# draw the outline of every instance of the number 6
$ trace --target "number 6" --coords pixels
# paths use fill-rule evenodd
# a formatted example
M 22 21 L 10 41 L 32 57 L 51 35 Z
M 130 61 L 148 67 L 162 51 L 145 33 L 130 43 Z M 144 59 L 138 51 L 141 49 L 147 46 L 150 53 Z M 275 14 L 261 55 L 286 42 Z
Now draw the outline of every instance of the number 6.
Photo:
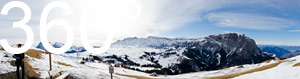
M 52 21 L 47 24 L 46 25 L 47 19 L 47 17 L 51 9 L 52 10 L 54 8 L 62 8 L 66 13 L 68 15 L 72 14 L 72 11 L 69 5 L 68 7 L 68 4 L 60 1 L 55 1 L 50 3 L 44 8 L 44 9 L 41 16 L 40 23 L 40 35 L 42 43 L 46 50 L 48 50 L 48 51 L 56 54 L 60 54 L 65 52 L 66 51 L 71 47 L 73 40 L 73 33 L 71 25 L 66 22 L 65 20 L 57 19 Z M 54 25 L 59 25 L 65 28 L 65 29 L 67 33 L 67 41 L 65 45 L 61 48 L 54 48 L 51 46 L 50 45 L 47 39 L 47 33 L 50 28 L 56 26 Z
M 30 20 L 31 16 L 31 11 L 29 7 L 29 6 L 22 2 L 18 1 L 13 1 L 8 3 L 3 7 L 3 8 L 1 12 L 2 15 L 7 15 L 8 11 L 13 8 L 17 7 L 22 9 L 24 12 L 24 17 L 21 21 L 15 22 L 13 22 L 13 28 L 20 28 L 24 30 L 26 32 L 27 38 L 25 45 L 21 48 L 13 48 L 8 44 L 7 39 L 4 39 L 0 40 L 1 44 L 6 51 L 14 54 L 17 54 L 25 52 L 32 46 L 34 38 L 32 30 L 28 25 L 25 24 Z

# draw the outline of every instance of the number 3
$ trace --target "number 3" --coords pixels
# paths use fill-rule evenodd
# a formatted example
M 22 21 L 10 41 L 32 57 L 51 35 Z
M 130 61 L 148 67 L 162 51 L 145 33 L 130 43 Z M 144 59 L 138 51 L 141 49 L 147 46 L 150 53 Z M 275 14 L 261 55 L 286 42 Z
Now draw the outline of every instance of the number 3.
M 13 22 L 13 28 L 18 28 L 22 29 L 26 32 L 27 38 L 25 45 L 21 48 L 13 48 L 8 44 L 7 39 L 1 39 L 0 42 L 2 46 L 3 44 L 3 48 L 8 52 L 15 54 L 17 54 L 25 52 L 32 46 L 34 40 L 34 36 L 31 28 L 27 25 L 25 24 L 30 20 L 31 16 L 31 11 L 29 7 L 29 6 L 22 2 L 18 1 L 13 1 L 8 3 L 3 7 L 3 8 L 1 12 L 2 15 L 7 15 L 8 11 L 12 9 L 13 8 L 17 8 L 15 7 L 22 9 L 24 12 L 24 17 L 21 21 L 15 22 Z

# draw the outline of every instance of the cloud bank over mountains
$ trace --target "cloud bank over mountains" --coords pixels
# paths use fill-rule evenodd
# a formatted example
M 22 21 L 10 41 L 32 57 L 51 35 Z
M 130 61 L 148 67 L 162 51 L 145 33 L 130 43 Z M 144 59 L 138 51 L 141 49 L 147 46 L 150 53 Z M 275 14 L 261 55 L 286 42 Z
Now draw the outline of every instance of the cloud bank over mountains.
M 113 26 L 114 40 L 124 39 L 122 38 L 137 36 L 137 37 L 158 36 L 165 32 L 174 30 L 175 29 L 187 27 L 188 24 L 194 22 L 201 22 L 204 20 L 209 20 L 213 24 L 215 24 L 220 27 L 239 28 L 243 29 L 258 30 L 272 30 L 291 29 L 290 32 L 294 32 L 300 28 L 296 29 L 294 27 L 299 27 L 297 22 L 299 21 L 292 18 L 275 16 L 266 16 L 265 17 L 266 13 L 259 12 L 260 10 L 256 13 L 247 13 L 247 10 L 257 10 L 259 8 L 283 11 L 283 15 L 285 11 L 292 11 L 298 9 L 299 5 L 295 4 L 299 1 L 291 1 L 255 0 L 250 1 L 246 0 L 191 0 L 187 1 L 177 0 L 131 0 L 137 3 L 141 9 L 141 13 L 139 17 L 135 20 L 130 21 L 122 20 L 121 24 Z M 90 11 L 88 30 L 88 38 L 91 43 L 95 44 L 102 43 L 105 39 L 107 31 L 107 25 L 112 25 L 119 22 L 119 20 L 116 22 L 106 22 L 106 18 L 101 18 L 101 17 L 122 15 L 126 13 L 113 13 L 117 15 L 104 14 L 105 12 L 110 10 L 110 7 L 114 7 L 119 5 L 119 0 L 111 0 L 109 7 L 100 8 L 94 7 L 95 11 Z M 50 13 L 48 21 L 59 18 L 64 19 L 72 25 L 75 37 L 74 41 L 76 45 L 81 43 L 80 38 L 80 28 L 79 28 L 81 16 L 82 7 L 87 2 L 84 0 L 65 0 L 71 7 L 73 11 L 73 14 L 69 16 L 64 15 L 64 11 L 60 9 L 54 9 Z M 19 29 L 12 29 L 12 22 L 17 21 L 23 17 L 23 12 L 19 9 L 12 9 L 8 16 L 0 15 L 0 25 L 1 29 L 0 34 L 0 39 L 6 38 L 10 40 L 11 43 L 21 42 L 25 41 L 26 37 L 23 31 Z M 53 2 L 52 0 L 34 1 L 21 0 L 28 4 L 32 11 L 32 16 L 31 20 L 28 24 L 33 30 L 35 35 L 36 45 L 39 41 L 39 24 L 41 13 L 43 9 L 48 3 Z M 66 33 L 64 29 L 60 27 L 55 27 L 48 31 L 48 40 L 53 41 L 64 42 L 66 39 Z M 0 6 L 4 6 L 5 3 L 9 2 L 9 0 L 0 0 Z M 100 4 L 106 4 L 105 0 L 98 0 Z M 132 9 L 132 5 L 129 5 L 134 14 L 135 10 L 134 6 Z M 234 9 L 239 9 L 243 8 L 247 9 L 246 10 L 238 11 Z

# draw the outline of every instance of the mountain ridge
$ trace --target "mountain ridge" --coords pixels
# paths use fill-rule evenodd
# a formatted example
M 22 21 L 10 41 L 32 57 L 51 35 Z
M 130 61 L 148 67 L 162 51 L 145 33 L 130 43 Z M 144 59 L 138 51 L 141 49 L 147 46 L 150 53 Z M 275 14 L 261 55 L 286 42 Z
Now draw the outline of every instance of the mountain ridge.
M 190 39 L 184 38 L 174 38 L 154 37 L 140 38 L 134 37 L 130 38 L 126 38 L 113 43 L 111 50 L 108 51 L 106 55 L 102 56 L 104 59 L 114 61 L 110 63 L 114 63 L 118 62 L 124 65 L 139 67 L 149 67 L 161 69 L 162 71 L 159 72 L 155 70 L 149 70 L 146 72 L 155 72 L 161 74 L 165 72 L 169 74 L 179 74 L 184 73 L 201 71 L 208 70 L 215 70 L 220 68 L 238 65 L 245 64 L 249 64 L 262 62 L 269 59 L 274 58 L 263 52 L 258 47 L 253 39 L 249 38 L 244 35 L 233 33 L 228 33 L 226 34 L 211 35 L 203 38 L 194 38 L 196 39 L 188 38 Z M 114 51 L 120 48 L 128 48 L 128 47 L 132 49 L 129 51 L 135 52 L 137 53 L 131 54 L 130 52 L 126 54 L 115 53 L 118 52 L 123 52 L 128 50 L 121 49 L 123 51 Z M 140 48 L 145 48 L 153 50 L 157 51 L 147 51 Z M 119 48 L 113 48 L 117 46 Z M 138 50 L 140 51 L 133 51 Z

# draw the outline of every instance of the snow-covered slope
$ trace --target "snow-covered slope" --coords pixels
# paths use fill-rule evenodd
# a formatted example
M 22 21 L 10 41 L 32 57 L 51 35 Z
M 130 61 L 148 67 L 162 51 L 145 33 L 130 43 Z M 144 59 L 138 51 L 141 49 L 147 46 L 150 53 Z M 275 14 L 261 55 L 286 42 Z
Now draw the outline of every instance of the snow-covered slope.
M 70 74 L 76 78 L 81 79 L 95 79 L 106 78 L 110 78 L 110 75 L 108 71 L 108 66 L 110 65 L 103 63 L 90 63 L 80 64 L 81 58 L 77 57 L 76 56 L 76 55 L 63 54 L 61 55 L 52 54 L 52 69 L 61 69 L 61 70 L 66 72 L 70 72 Z M 29 59 L 31 64 L 34 68 L 39 68 L 39 71 L 36 72 L 41 74 L 40 78 L 47 78 L 49 77 L 48 73 L 49 67 L 49 56 L 45 54 L 43 54 L 42 57 L 42 59 L 38 59 L 32 58 Z M 71 66 L 65 66 L 57 63 L 59 62 L 64 63 L 69 65 Z M 123 79 L 124 77 L 115 76 L 115 79 Z
M 0 51 L 0 74 L 11 72 L 16 70 L 16 68 L 11 65 L 10 62 L 10 61 L 14 61 L 14 58 L 11 58 L 12 56 L 13 55 L 5 51 L 1 50 Z
M 281 63 L 273 67 L 260 71 L 256 71 L 251 73 L 243 74 L 239 76 L 229 77 L 235 79 L 285 79 L 283 78 L 292 79 L 300 79 L 300 72 L 297 70 L 300 70 L 300 66 L 293 66 L 300 62 L 300 56 L 296 57 L 291 58 L 284 60 L 272 60 L 272 61 L 255 64 L 248 64 L 236 66 L 231 67 L 218 70 L 189 73 L 174 75 L 166 75 L 150 76 L 150 74 L 138 71 L 127 69 L 120 67 L 115 67 L 114 79 L 124 79 L 147 78 L 151 78 L 174 79 L 196 79 L 209 78 L 227 75 L 241 73 L 270 65 L 276 63 L 281 62 Z M 52 54 L 52 69 L 61 69 L 65 72 L 70 72 L 71 75 L 77 79 L 97 79 L 102 78 L 106 79 L 111 77 L 108 71 L 109 65 L 105 63 L 96 61 L 94 62 L 87 62 L 84 64 L 80 64 L 80 61 L 82 61 L 82 57 L 87 57 L 92 54 L 85 51 L 85 53 L 80 53 L 78 57 L 76 53 L 70 54 L 62 54 L 58 55 L 56 54 Z M 48 54 L 42 54 L 40 59 L 39 59 L 26 55 L 29 60 L 29 64 L 34 68 L 39 69 L 34 71 L 42 76 L 39 77 L 43 79 L 49 77 L 48 73 L 49 67 L 49 63 Z M 12 54 L 8 53 L 5 51 L 0 51 L 0 74 L 5 74 L 9 72 L 14 72 L 16 69 L 16 67 L 11 65 L 9 62 L 15 60 L 12 58 Z M 159 50 L 155 50 L 146 48 L 144 49 L 141 48 L 140 50 L 155 51 L 161 51 Z M 67 64 L 71 66 L 69 66 L 58 64 L 58 62 Z M 123 51 L 128 49 L 118 49 L 119 51 Z M 143 67 L 143 69 L 147 70 L 147 67 Z M 126 52 L 129 53 L 131 52 Z
M 275 67 L 262 71 L 251 73 L 244 75 L 239 76 L 232 79 L 299 79 L 300 77 L 300 56 L 298 56 L 284 60 L 288 62 L 284 62 L 280 64 Z M 298 66 L 295 65 L 298 64 Z M 288 60 L 290 61 L 287 61 Z
M 78 58 L 76 54 L 59 54 L 61 55 L 56 54 L 52 54 L 52 69 L 55 70 L 60 69 L 64 72 L 68 72 L 76 79 L 106 79 L 110 78 L 110 74 L 108 71 L 109 64 L 96 62 L 87 62 L 84 64 L 80 64 L 80 61 L 83 59 L 80 57 L 84 56 L 85 57 L 89 55 L 89 52 L 79 56 Z M 29 65 L 37 70 L 33 71 L 40 75 L 40 79 L 44 79 L 49 78 L 49 73 L 48 75 L 49 67 L 49 55 L 47 54 L 43 54 L 42 52 L 40 59 L 36 58 L 26 55 L 26 56 L 28 59 Z M 2 79 L 2 75 L 1 74 L 6 74 L 10 72 L 15 72 L 16 70 L 16 66 L 12 66 L 10 62 L 15 60 L 16 59 L 12 58 L 12 54 L 9 53 L 5 51 L 0 51 L 0 75 L 0 79 Z M 140 75 L 148 75 L 148 74 L 136 71 L 120 68 L 115 68 L 115 72 L 120 73 L 126 74 L 127 73 L 136 73 Z M 114 79 L 135 79 L 133 78 L 132 78 L 124 76 L 114 75 Z M 67 64 L 70 66 L 63 65 L 57 63 L 62 63 Z M 31 49 L 34 50 L 36 49 Z M 26 73 L 29 74 L 31 73 Z

